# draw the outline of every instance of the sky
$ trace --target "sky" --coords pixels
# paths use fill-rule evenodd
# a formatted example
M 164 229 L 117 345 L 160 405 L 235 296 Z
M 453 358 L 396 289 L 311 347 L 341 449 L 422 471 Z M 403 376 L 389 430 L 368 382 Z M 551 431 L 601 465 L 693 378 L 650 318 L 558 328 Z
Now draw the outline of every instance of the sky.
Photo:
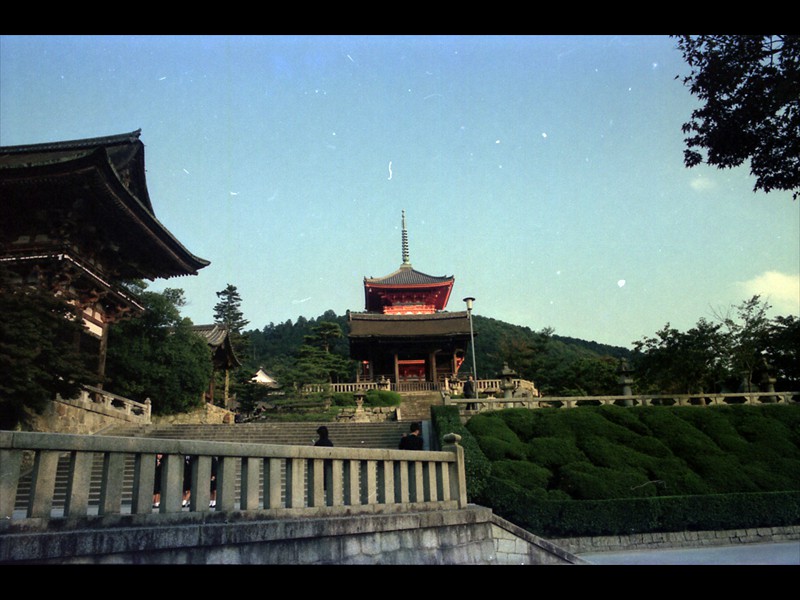
M 19 145 L 121 134 L 141 129 L 148 189 L 156 217 L 189 251 L 211 262 L 195 276 L 155 280 L 148 289 L 181 288 L 187 301 L 181 313 L 197 324 L 212 323 L 218 291 L 236 285 L 248 330 L 324 314 L 364 310 L 364 277 L 388 276 L 402 264 L 401 214 L 405 210 L 410 260 L 416 271 L 455 279 L 447 311 L 465 310 L 464 297 L 474 297 L 474 314 L 560 335 L 628 348 L 668 324 L 685 332 L 703 318 L 711 321 L 757 293 L 773 307 L 769 315 L 800 315 L 800 204 L 787 192 L 756 192 L 748 168 L 684 167 L 682 126 L 699 104 L 680 79 L 689 71 L 673 39 L 666 36 L 334 35 L 214 36 L 5 36 L 0 36 L 0 145 Z

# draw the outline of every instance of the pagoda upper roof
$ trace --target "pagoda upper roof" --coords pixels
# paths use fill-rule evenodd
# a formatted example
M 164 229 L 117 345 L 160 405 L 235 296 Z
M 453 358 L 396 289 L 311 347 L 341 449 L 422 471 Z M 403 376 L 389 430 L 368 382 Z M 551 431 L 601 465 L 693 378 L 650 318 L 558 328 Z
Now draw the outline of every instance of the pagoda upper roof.
M 376 286 L 402 287 L 409 286 L 445 285 L 452 284 L 454 280 L 454 276 L 432 276 L 416 270 L 409 264 L 403 264 L 400 268 L 387 276 L 375 278 L 364 278 L 365 284 Z
M 0 219 L 4 222 L 3 241 L 15 241 L 8 236 L 26 233 L 25 224 L 36 214 L 51 215 L 51 221 L 73 219 L 76 231 L 83 225 L 90 232 L 100 231 L 118 255 L 117 273 L 119 277 L 152 279 L 194 274 L 210 263 L 188 251 L 156 217 L 147 189 L 144 156 L 144 144 L 139 140 L 141 129 L 127 134 L 29 145 L 0 147 Z

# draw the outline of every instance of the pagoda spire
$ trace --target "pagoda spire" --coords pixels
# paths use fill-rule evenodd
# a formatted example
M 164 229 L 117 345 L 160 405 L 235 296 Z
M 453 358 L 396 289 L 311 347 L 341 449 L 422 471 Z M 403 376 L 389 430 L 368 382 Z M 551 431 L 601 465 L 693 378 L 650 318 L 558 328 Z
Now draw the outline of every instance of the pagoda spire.
M 408 242 L 408 237 L 406 227 L 405 216 L 405 212 L 403 209 L 402 214 L 402 265 L 410 265 Z

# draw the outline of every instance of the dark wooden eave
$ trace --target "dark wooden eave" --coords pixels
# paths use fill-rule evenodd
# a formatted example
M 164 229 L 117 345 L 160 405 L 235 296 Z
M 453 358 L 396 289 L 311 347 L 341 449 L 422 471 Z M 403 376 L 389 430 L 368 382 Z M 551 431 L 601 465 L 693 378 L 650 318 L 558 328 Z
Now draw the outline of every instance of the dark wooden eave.
M 8 252 L 17 235 L 28 235 L 31 219 L 49 220 L 49 225 L 79 232 L 84 228 L 103 241 L 104 248 L 112 248 L 115 255 L 114 276 L 122 278 L 153 279 L 195 274 L 210 263 L 188 251 L 155 216 L 147 189 L 144 162 L 144 149 L 139 130 L 128 134 L 107 137 L 21 146 L 0 147 L 0 219 L 4 224 L 0 239 Z
M 390 315 L 370 313 L 349 313 L 349 321 L 350 331 L 348 337 L 352 340 L 390 338 L 396 339 L 403 338 L 422 338 L 429 337 L 458 338 L 469 337 L 470 331 L 468 314 L 465 310 L 460 312 L 445 312 L 421 315 Z

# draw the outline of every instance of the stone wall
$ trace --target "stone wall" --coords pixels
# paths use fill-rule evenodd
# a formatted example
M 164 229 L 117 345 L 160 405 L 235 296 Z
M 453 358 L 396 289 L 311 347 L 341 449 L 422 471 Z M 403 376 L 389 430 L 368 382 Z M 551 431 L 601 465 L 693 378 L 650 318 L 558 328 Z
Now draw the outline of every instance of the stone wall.
M 47 404 L 41 415 L 29 412 L 28 426 L 31 431 L 40 432 L 53 432 L 84 435 L 91 435 L 119 425 L 123 425 L 133 422 L 141 422 L 141 419 L 133 417 L 118 409 L 83 398 L 65 400 L 59 398 Z
M 695 531 L 647 533 L 617 536 L 603 536 L 584 538 L 564 538 L 550 540 L 554 543 L 573 553 L 579 554 L 612 551 L 647 550 L 726 545 L 730 544 L 782 542 L 800 540 L 800 526 L 789 526 L 785 527 L 771 527 L 716 531 Z
M 226 424 L 234 422 L 234 413 L 228 410 L 206 402 L 203 406 L 189 412 L 172 415 L 160 416 L 154 415 L 150 418 L 154 425 L 167 424 Z
M 276 520 L 252 519 L 200 520 L 179 524 L 165 522 L 162 526 L 85 529 L 3 535 L 0 547 L 0 565 L 20 562 L 43 564 L 243 564 L 278 565 L 420 565 L 581 564 L 585 562 L 529 534 L 519 539 L 513 526 L 494 516 L 490 509 L 472 505 L 466 509 L 396 514 L 381 514 L 335 518 L 311 518 Z

